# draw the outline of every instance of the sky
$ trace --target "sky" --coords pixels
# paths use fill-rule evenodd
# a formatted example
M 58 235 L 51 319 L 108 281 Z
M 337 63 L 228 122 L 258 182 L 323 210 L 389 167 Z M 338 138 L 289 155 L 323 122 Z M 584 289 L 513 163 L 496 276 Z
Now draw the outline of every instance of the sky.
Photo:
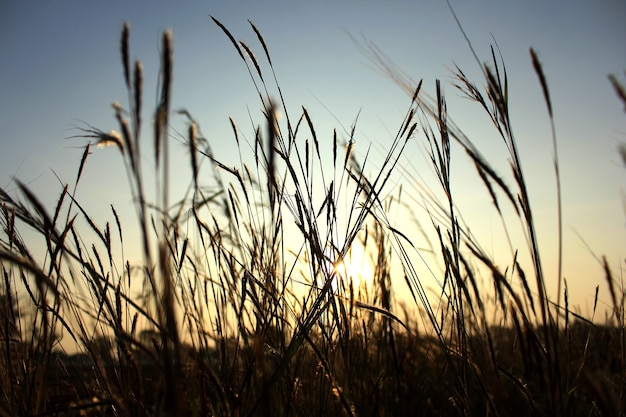
M 290 113 L 297 115 L 303 105 L 309 110 L 319 135 L 330 143 L 333 128 L 348 129 L 359 113 L 356 142 L 361 157 L 370 142 L 382 156 L 411 101 L 406 92 L 375 70 L 353 39 L 369 39 L 414 81 L 424 79 L 424 89 L 433 96 L 436 78 L 444 82 L 450 116 L 489 154 L 503 151 L 485 127 L 490 125 L 483 115 L 457 93 L 451 84 L 455 64 L 482 86 L 480 70 L 445 1 L 289 1 L 175 2 L 162 0 L 89 2 L 63 1 L 0 2 L 0 185 L 15 194 L 14 176 L 27 183 L 50 208 L 61 190 L 57 177 L 72 184 L 86 140 L 71 137 L 80 133 L 75 127 L 95 126 L 105 131 L 116 129 L 111 103 L 127 104 L 119 53 L 119 37 L 125 21 L 131 24 L 131 59 L 141 59 L 145 70 L 146 109 L 155 101 L 160 33 L 173 29 L 175 50 L 173 109 L 185 108 L 194 116 L 220 159 L 231 160 L 236 154 L 228 117 L 232 116 L 243 131 L 252 132 L 249 114 L 260 123 L 260 104 L 247 70 L 227 38 L 209 17 L 219 19 L 238 40 L 243 40 L 261 55 L 261 48 L 247 20 L 254 22 L 264 36 Z M 596 285 L 601 285 L 601 299 L 609 301 L 601 269 L 587 245 L 598 255 L 604 254 L 618 271 L 625 252 L 624 168 L 616 148 L 626 140 L 626 115 L 606 76 L 613 73 L 626 83 L 626 3 L 618 0 L 545 2 L 536 0 L 515 3 L 492 0 L 450 1 L 481 61 L 490 60 L 490 46 L 496 41 L 508 70 L 512 119 L 530 191 L 547 266 L 553 270 L 556 239 L 555 187 L 549 119 L 528 51 L 531 46 L 538 52 L 552 94 L 563 188 L 565 253 L 564 262 L 572 299 L 588 312 Z M 116 151 L 105 148 L 90 157 L 78 198 L 101 225 L 110 220 L 109 202 L 122 210 L 132 207 L 123 165 Z M 457 172 L 458 193 L 466 206 L 465 219 L 488 238 L 499 221 L 482 210 L 487 194 L 475 191 L 460 168 Z M 405 162 L 416 173 L 433 176 L 421 143 L 408 148 Z M 494 252 L 502 243 L 491 242 Z

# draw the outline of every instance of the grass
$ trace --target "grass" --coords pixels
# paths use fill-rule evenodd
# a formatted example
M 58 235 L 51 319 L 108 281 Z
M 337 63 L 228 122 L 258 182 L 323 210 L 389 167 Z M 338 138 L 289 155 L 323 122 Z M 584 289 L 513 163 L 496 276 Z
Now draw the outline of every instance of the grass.
M 236 167 L 219 162 L 191 113 L 179 112 L 188 125 L 185 135 L 170 133 L 170 102 L 173 73 L 172 33 L 163 33 L 158 97 L 150 147 L 143 136 L 143 65 L 130 62 L 130 26 L 124 26 L 121 39 L 122 65 L 129 106 L 114 105 L 117 132 L 87 126 L 79 135 L 88 139 L 73 185 L 63 184 L 55 207 L 46 208 L 29 188 L 17 180 L 19 198 L 2 188 L 0 256 L 2 279 L 0 306 L 0 415 L 240 416 L 405 415 L 617 415 L 625 413 L 626 345 L 623 290 L 604 259 L 605 279 L 612 297 L 613 316 L 602 326 L 571 311 L 567 282 L 561 279 L 560 244 L 557 300 L 550 299 L 546 287 L 554 281 L 544 272 L 528 189 L 510 116 L 506 69 L 493 48 L 489 64 L 480 64 L 486 87 L 482 90 L 457 67 L 455 87 L 484 110 L 501 141 L 512 177 L 504 176 L 449 116 L 441 82 L 436 83 L 433 97 L 428 96 L 421 82 L 413 86 L 373 44 L 362 44 L 366 56 L 410 94 L 407 112 L 381 164 L 357 159 L 353 153 L 355 126 L 347 143 L 341 143 L 335 130 L 325 143 L 305 107 L 296 117 L 288 113 L 266 43 L 257 27 L 250 23 L 269 71 L 264 73 L 251 47 L 235 38 L 218 20 L 213 19 L 239 54 L 257 88 L 263 118 L 248 142 L 232 118 L 230 122 L 241 159 Z M 75 197 L 92 145 L 117 147 L 127 171 L 139 227 L 125 230 L 113 205 L 110 221 L 100 228 Z M 498 266 L 461 218 L 451 178 L 453 150 L 470 161 L 504 224 L 502 239 L 511 243 L 512 262 Z M 440 269 L 430 271 L 440 285 L 433 297 L 421 267 L 423 253 L 410 230 L 398 229 L 390 219 L 392 211 L 417 218 L 419 209 L 426 212 L 437 240 L 431 249 Z M 170 138 L 176 137 L 188 148 L 189 185 L 182 200 L 170 203 Z M 422 184 L 400 163 L 406 144 L 416 138 L 424 139 L 438 184 Z M 341 264 L 359 247 L 372 259 L 372 283 L 358 283 L 341 277 Z M 555 180 L 560 191 L 558 152 L 548 85 L 534 50 L 529 55 L 541 87 L 552 128 Z M 124 255 L 126 233 L 140 234 L 142 260 L 132 263 Z M 405 201 L 394 179 L 397 172 L 412 180 L 404 185 L 423 199 Z M 34 244 L 22 237 L 26 228 L 44 241 L 45 253 L 33 253 Z M 526 238 L 520 246 L 513 240 L 511 212 Z M 395 303 L 396 292 L 409 290 L 414 305 Z M 625 103 L 622 84 L 611 76 L 616 91 Z M 392 275 L 405 277 L 405 285 L 399 289 Z M 148 182 L 155 181 L 155 198 L 148 191 Z M 76 346 L 77 353 L 67 352 L 68 340 Z M 150 156 L 154 170 L 141 166 Z

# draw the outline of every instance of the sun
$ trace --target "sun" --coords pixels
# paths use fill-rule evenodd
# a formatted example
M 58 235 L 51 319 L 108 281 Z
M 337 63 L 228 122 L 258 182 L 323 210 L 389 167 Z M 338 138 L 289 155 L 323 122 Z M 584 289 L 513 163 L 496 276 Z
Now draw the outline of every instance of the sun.
M 374 269 L 370 259 L 361 245 L 353 245 L 342 260 L 337 261 L 334 265 L 334 269 L 339 279 L 337 286 L 342 286 L 346 289 L 351 287 L 357 290 L 364 286 L 371 288 L 374 275 Z

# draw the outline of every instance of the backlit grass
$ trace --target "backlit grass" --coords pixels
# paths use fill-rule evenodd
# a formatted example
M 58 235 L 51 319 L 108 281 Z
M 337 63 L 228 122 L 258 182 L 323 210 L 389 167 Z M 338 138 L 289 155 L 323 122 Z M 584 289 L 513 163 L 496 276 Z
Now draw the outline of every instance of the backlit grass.
M 449 116 L 441 82 L 431 86 L 406 81 L 374 45 L 361 45 L 369 59 L 407 91 L 407 112 L 382 160 L 355 157 L 355 125 L 346 141 L 335 132 L 317 132 L 315 121 L 304 106 L 298 115 L 287 112 L 288 92 L 282 91 L 274 73 L 269 48 L 257 27 L 249 23 L 258 41 L 257 50 L 235 38 L 219 21 L 213 18 L 248 69 L 258 93 L 261 110 L 256 130 L 243 134 L 233 118 L 229 121 L 240 161 L 232 166 L 219 161 L 191 113 L 170 109 L 174 73 L 172 33 L 163 33 L 157 104 L 150 124 L 143 120 L 143 65 L 130 62 L 130 26 L 124 26 L 121 39 L 122 74 L 128 93 L 127 106 L 114 104 L 114 130 L 86 126 L 79 135 L 88 139 L 73 184 L 62 184 L 55 206 L 45 207 L 31 189 L 17 180 L 18 194 L 0 189 L 1 213 L 0 263 L 3 267 L 0 306 L 0 415 L 240 416 L 413 415 L 617 415 L 625 411 L 626 349 L 624 326 L 624 293 L 605 260 L 605 276 L 597 279 L 611 291 L 613 314 L 603 326 L 572 312 L 566 281 L 561 279 L 561 244 L 556 278 L 544 271 L 529 192 L 510 116 L 507 73 L 496 49 L 482 69 L 484 89 L 457 68 L 454 87 L 487 113 L 510 171 L 501 172 Z M 127 172 L 139 227 L 123 226 L 116 207 L 110 206 L 110 221 L 100 227 L 75 196 L 94 146 L 115 146 Z M 511 263 L 497 264 L 464 222 L 457 203 L 450 169 L 456 158 L 466 158 L 503 221 L 502 241 L 512 245 Z M 424 142 L 438 183 L 422 184 L 401 161 L 409 141 Z M 187 148 L 186 171 L 188 186 L 181 200 L 171 201 L 171 145 Z M 548 83 L 533 49 L 530 56 L 551 122 L 552 106 Z M 126 258 L 128 234 L 140 235 L 139 259 Z M 560 214 L 560 182 L 557 140 L 552 122 L 554 165 Z M 33 253 L 34 243 L 23 237 L 26 230 L 44 244 L 44 253 Z M 185 122 L 186 132 L 172 132 L 171 118 Z M 610 79 L 625 104 L 622 84 L 614 76 Z M 518 243 L 508 231 L 519 227 L 525 239 Z M 545 287 L 557 284 L 559 296 L 551 300 Z M 417 238 L 430 235 L 436 238 L 425 248 Z M 391 221 L 391 213 L 409 221 Z M 269 65 L 264 73 L 259 56 Z

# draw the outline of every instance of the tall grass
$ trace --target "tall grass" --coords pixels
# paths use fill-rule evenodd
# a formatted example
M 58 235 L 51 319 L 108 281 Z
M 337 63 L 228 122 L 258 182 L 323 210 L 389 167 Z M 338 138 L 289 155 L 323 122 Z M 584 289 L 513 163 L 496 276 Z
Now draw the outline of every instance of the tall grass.
M 1 189 L 3 231 L 0 246 L 3 281 L 0 314 L 0 415 L 228 415 L 616 415 L 624 412 L 625 371 L 624 292 L 605 261 L 606 282 L 612 294 L 614 317 L 603 327 L 570 311 L 567 282 L 561 278 L 561 260 L 556 278 L 544 272 L 528 188 L 509 112 L 507 71 L 493 48 L 489 64 L 480 64 L 486 87 L 482 90 L 457 67 L 455 87 L 485 111 L 500 138 L 511 173 L 512 185 L 448 114 L 443 86 L 437 81 L 432 99 L 421 82 L 413 86 L 373 44 L 363 48 L 377 66 L 408 91 L 407 112 L 382 162 L 376 163 L 366 154 L 361 162 L 354 154 L 356 124 L 343 144 L 336 132 L 317 132 L 312 116 L 303 106 L 299 115 L 290 114 L 274 70 L 269 49 L 257 27 L 249 23 L 260 47 L 263 65 L 248 43 L 238 42 L 225 26 L 213 18 L 249 71 L 259 97 L 262 119 L 248 141 L 231 118 L 234 143 L 240 154 L 238 165 L 220 163 L 191 113 L 170 111 L 174 44 L 171 32 L 163 34 L 157 104 L 153 112 L 152 143 L 145 142 L 143 65 L 130 62 L 130 26 L 125 24 L 121 39 L 123 77 L 128 93 L 128 108 L 114 104 L 116 129 L 108 132 L 88 125 L 79 135 L 88 139 L 73 185 L 63 184 L 55 207 L 46 208 L 31 189 L 16 180 L 20 197 Z M 76 195 L 93 145 L 114 145 L 123 159 L 135 205 L 138 228 L 125 229 L 115 208 L 111 205 L 111 220 L 102 227 L 85 211 Z M 423 139 L 443 197 L 416 179 L 404 185 L 420 195 L 438 241 L 434 253 L 441 271 L 436 300 L 427 287 L 420 250 L 409 228 L 399 228 L 388 218 L 394 209 L 408 216 L 421 209 L 394 187 L 394 174 L 412 175 L 401 162 L 407 144 Z M 453 151 L 470 160 L 504 225 L 503 237 L 513 246 L 511 264 L 498 266 L 461 218 L 452 180 Z M 170 139 L 177 138 L 188 149 L 189 185 L 183 199 L 170 203 Z M 358 246 L 372 259 L 373 283 L 356 283 L 342 276 L 342 264 Z M 556 137 L 548 84 L 534 50 L 529 51 L 552 125 L 555 179 L 560 182 Z M 511 242 L 505 211 L 513 211 L 527 239 L 524 245 Z M 127 233 L 139 233 L 142 260 L 132 261 L 124 257 Z M 34 231 L 45 244 L 44 253 L 33 253 L 21 230 Z M 174 116 L 186 122 L 186 134 L 171 133 L 170 119 Z M 395 303 L 395 291 L 409 290 L 414 306 Z M 558 299 L 550 299 L 546 286 L 558 283 Z M 403 274 L 406 285 L 399 289 L 392 275 Z M 153 170 L 142 167 L 151 152 Z M 154 181 L 154 201 L 149 200 L 149 182 Z M 73 343 L 77 354 L 65 351 Z

